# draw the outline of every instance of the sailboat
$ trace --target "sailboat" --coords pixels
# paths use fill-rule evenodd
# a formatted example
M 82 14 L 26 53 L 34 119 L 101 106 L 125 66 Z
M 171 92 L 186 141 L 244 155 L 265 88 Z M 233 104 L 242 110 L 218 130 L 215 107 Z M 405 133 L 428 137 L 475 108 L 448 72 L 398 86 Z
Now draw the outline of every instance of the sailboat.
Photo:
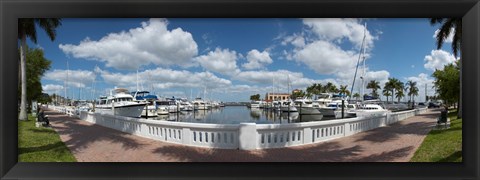
M 365 101 L 364 97 L 363 99 L 362 97 L 362 102 L 358 107 L 357 105 L 356 109 L 348 112 L 349 115 L 353 115 L 353 114 L 357 117 L 372 117 L 385 116 L 388 111 L 388 110 L 384 109 L 382 105 L 382 102 L 378 99 Z M 353 84 L 351 89 L 352 91 L 350 92 L 353 92 L 353 88 L 355 81 L 356 74 L 358 69 L 358 65 L 361 57 L 363 58 L 363 73 L 361 77 L 360 78 L 362 81 L 361 94 L 363 95 L 364 94 L 365 82 L 366 69 L 365 62 L 366 61 L 365 54 L 365 43 L 367 24 L 365 23 L 364 35 L 362 43 L 361 52 L 359 55 L 359 58 L 357 62 L 357 67 L 355 73 Z

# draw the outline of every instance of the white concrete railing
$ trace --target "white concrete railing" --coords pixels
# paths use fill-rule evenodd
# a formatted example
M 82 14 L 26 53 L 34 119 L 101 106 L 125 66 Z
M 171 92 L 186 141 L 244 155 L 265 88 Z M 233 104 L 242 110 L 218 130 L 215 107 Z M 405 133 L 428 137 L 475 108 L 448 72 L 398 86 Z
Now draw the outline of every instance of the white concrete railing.
M 316 143 L 352 135 L 361 132 L 373 129 L 397 122 L 427 111 L 427 108 L 399 112 L 389 113 L 385 116 L 370 118 L 350 118 L 346 119 L 322 121 L 285 124 L 266 124 L 244 123 L 232 125 L 210 124 L 177 122 L 141 119 L 117 116 L 106 114 L 87 112 L 81 112 L 79 118 L 86 121 L 121 131 L 148 138 L 167 142 L 192 146 L 227 149 L 242 149 L 246 150 L 259 149 L 288 147 Z M 52 109 L 65 113 L 65 109 L 53 107 Z

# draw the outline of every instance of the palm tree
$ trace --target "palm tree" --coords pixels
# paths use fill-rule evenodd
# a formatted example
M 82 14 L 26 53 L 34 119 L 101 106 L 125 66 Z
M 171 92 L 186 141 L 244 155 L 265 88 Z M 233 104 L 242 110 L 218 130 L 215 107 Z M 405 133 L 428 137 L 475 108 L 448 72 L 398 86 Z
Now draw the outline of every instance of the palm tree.
M 404 83 L 403 83 L 397 79 L 396 79 L 395 83 L 396 95 L 397 99 L 398 97 L 398 102 L 400 102 L 400 99 L 405 96 L 404 89 Z
M 348 90 L 347 89 L 348 85 L 343 86 L 345 85 L 340 85 L 339 93 L 344 94 L 344 95 L 349 96 L 350 95 L 350 91 Z
M 399 89 L 397 89 L 396 94 L 396 98 L 399 100 L 396 102 L 400 102 L 400 99 L 405 96 L 403 88 Z
M 410 97 L 409 100 L 412 101 L 413 101 L 412 95 L 413 96 L 415 92 L 417 96 L 418 94 L 418 88 L 416 86 L 417 83 L 413 81 L 409 80 L 406 85 L 407 85 L 408 89 L 408 96 Z M 416 93 L 415 91 L 416 88 Z
M 360 94 L 358 93 L 356 93 L 353 95 L 354 99 L 355 97 L 357 101 L 359 97 L 360 99 Z
M 20 60 L 21 82 L 21 102 L 20 107 L 19 120 L 27 120 L 27 113 L 26 109 L 27 105 L 27 89 L 26 84 L 27 80 L 26 73 L 26 38 L 28 37 L 32 42 L 37 43 L 36 28 L 36 24 L 46 32 L 49 38 L 53 41 L 56 36 L 56 28 L 61 25 L 61 19 L 57 18 L 22 18 L 18 20 L 18 39 L 20 39 Z
M 376 91 L 378 90 L 376 89 L 380 89 L 380 85 L 378 84 L 381 83 L 375 80 L 372 80 L 368 83 L 366 88 L 368 89 L 372 89 L 372 95 L 373 97 L 378 98 L 379 95 L 378 94 Z
M 338 90 L 334 84 L 330 82 L 329 82 L 323 87 L 325 92 L 331 93 L 335 93 L 339 91 Z
M 452 28 L 455 31 L 453 36 L 452 47 L 453 53 L 456 58 L 457 56 L 461 50 L 462 28 L 462 18 L 431 18 L 430 21 L 431 25 L 440 24 L 441 24 L 441 26 L 437 35 L 436 39 L 437 49 L 441 48 L 444 42 L 450 35 Z M 460 73 L 459 72 L 460 84 L 460 94 L 458 102 L 459 102 L 457 117 L 462 119 L 462 92 L 462 78 L 461 63 L 459 63 Z
M 390 88 L 389 90 L 386 86 L 383 90 L 383 95 L 386 96 L 387 100 L 387 104 L 388 103 L 388 99 L 390 95 L 391 96 L 390 92 Z
M 394 97 L 393 97 L 395 94 L 395 90 L 399 88 L 398 87 L 399 80 L 395 78 L 388 78 L 388 81 L 386 82 L 384 86 L 384 90 L 388 90 L 392 93 L 388 93 L 390 94 L 391 97 L 392 95 L 392 101 Z M 388 97 L 387 98 L 388 100 Z

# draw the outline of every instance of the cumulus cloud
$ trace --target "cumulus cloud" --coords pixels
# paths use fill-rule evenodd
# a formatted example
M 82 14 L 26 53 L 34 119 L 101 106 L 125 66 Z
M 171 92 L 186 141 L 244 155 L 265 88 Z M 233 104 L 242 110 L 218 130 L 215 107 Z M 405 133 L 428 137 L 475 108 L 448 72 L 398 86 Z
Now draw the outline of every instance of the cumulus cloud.
M 328 18 L 307 18 L 303 19 L 303 23 L 314 32 L 315 35 L 322 40 L 330 41 L 340 43 L 345 39 L 352 43 L 355 47 L 360 48 L 362 44 L 365 29 L 365 25 L 360 24 L 360 20 L 356 19 L 329 18 Z M 374 37 L 368 30 L 365 33 L 365 44 L 367 49 L 371 49 L 373 46 L 373 41 L 378 37 Z
M 191 59 L 197 55 L 198 51 L 196 43 L 189 32 L 183 31 L 180 27 L 169 31 L 167 28 L 168 23 L 166 19 L 151 19 L 147 22 L 142 22 L 140 27 L 116 33 L 111 33 L 97 41 L 93 41 L 88 38 L 82 41 L 78 45 L 68 44 L 60 44 L 59 47 L 64 53 L 71 55 L 76 58 L 82 58 L 90 60 L 94 60 L 104 62 L 107 67 L 112 67 L 117 69 L 130 70 L 138 69 L 139 67 L 152 63 L 156 65 L 165 66 L 178 65 L 184 67 L 189 67 L 195 65 Z
M 430 55 L 425 56 L 424 61 L 426 62 L 424 65 L 425 68 L 429 70 L 435 71 L 436 69 L 443 70 L 444 65 L 452 63 L 456 60 L 453 54 L 447 52 L 442 50 L 432 50 Z
M 289 36 L 284 37 L 282 42 L 280 43 L 285 46 L 286 45 L 290 43 L 291 44 L 295 47 L 300 48 L 304 46 L 305 46 L 305 37 L 304 39 L 303 35 L 293 34 L 295 35 Z
M 217 77 L 213 73 L 209 72 L 193 72 L 182 70 L 176 70 L 160 68 L 155 69 L 151 69 L 139 72 L 138 77 L 139 89 L 142 85 L 145 88 L 163 89 L 188 87 L 189 88 L 195 87 L 196 88 L 202 88 L 206 87 L 209 89 L 221 88 L 229 86 L 233 83 L 229 80 Z M 127 87 L 131 89 L 136 89 L 137 79 L 137 73 L 114 73 L 102 70 L 100 74 L 104 81 L 109 84 L 120 87 Z
M 451 28 L 449 36 L 443 41 L 446 43 L 452 43 L 453 41 L 453 37 L 455 33 L 455 28 Z M 433 37 L 435 40 L 437 36 L 440 31 L 438 28 L 434 33 Z
M 340 48 L 334 44 L 330 43 L 326 41 L 319 40 L 314 42 L 307 45 L 302 49 L 299 50 L 295 53 L 293 58 L 298 62 L 304 63 L 307 67 L 311 69 L 320 74 L 331 74 L 336 73 L 343 70 L 348 69 L 356 64 L 359 55 L 352 51 L 345 51 Z
M 50 94 L 51 93 L 60 93 L 58 92 L 63 91 L 64 87 L 62 85 L 52 84 L 45 84 L 47 85 L 42 85 L 42 90 L 45 92 Z
M 247 55 L 247 61 L 249 62 L 242 65 L 245 69 L 260 69 L 264 67 L 264 66 L 272 63 L 273 61 L 270 56 L 269 52 L 266 51 L 260 52 L 258 50 L 254 49 L 250 51 L 249 51 Z
M 433 88 L 434 84 L 433 85 L 434 79 L 432 78 L 428 75 L 424 73 L 420 73 L 418 76 L 414 76 L 406 78 L 408 82 L 408 80 L 410 80 L 417 83 L 417 87 L 419 90 L 418 96 L 416 98 L 415 96 L 415 101 L 425 101 L 425 86 L 427 87 L 426 90 L 428 92 L 426 92 L 428 96 L 433 96 L 435 93 L 435 89 Z
M 199 56 L 195 58 L 195 61 L 199 63 L 201 66 L 207 70 L 215 72 L 226 75 L 233 75 L 239 72 L 240 71 L 237 66 L 236 62 L 238 58 L 238 56 L 236 52 L 232 50 L 216 48 L 215 51 L 210 51 L 208 54 Z
M 96 76 L 92 71 L 82 70 L 65 70 L 55 69 L 55 70 L 47 72 L 45 74 L 43 78 L 47 80 L 51 80 L 63 83 L 66 82 L 69 87 L 73 87 L 82 88 L 91 85 L 94 80 Z M 67 71 L 68 73 L 68 82 L 67 79 Z

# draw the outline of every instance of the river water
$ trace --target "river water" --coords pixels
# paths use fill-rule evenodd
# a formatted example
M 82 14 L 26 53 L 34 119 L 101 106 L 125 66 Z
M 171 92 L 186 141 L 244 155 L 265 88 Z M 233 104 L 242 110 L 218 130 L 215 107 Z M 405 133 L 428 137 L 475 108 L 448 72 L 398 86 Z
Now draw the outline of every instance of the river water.
M 251 109 L 244 106 L 225 106 L 227 107 L 214 108 L 210 110 L 183 111 L 179 113 L 169 113 L 169 115 L 160 115 L 157 117 L 151 117 L 147 119 L 160 120 L 183 122 L 204 123 L 217 124 L 233 124 L 246 123 L 269 124 L 282 124 L 315 121 L 329 120 L 334 119 L 329 117 L 323 117 L 320 115 L 302 115 L 300 116 L 298 112 L 278 112 L 266 109 Z

